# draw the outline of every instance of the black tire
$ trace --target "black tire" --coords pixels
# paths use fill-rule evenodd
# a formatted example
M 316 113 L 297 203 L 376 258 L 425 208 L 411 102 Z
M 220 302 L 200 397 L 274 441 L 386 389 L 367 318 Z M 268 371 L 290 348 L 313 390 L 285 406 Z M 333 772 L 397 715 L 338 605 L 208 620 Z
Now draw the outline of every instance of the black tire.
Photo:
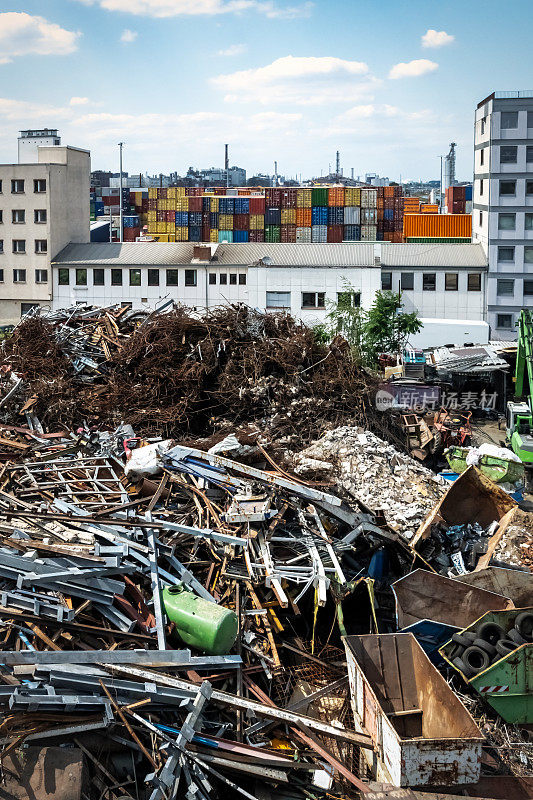
M 492 658 L 497 652 L 496 647 L 491 644 L 485 640 L 480 638 L 476 638 L 473 643 L 473 645 L 478 647 L 483 650 Z
M 473 644 L 474 640 L 477 638 L 476 635 L 470 632 L 466 631 L 467 632 L 459 633 L 457 632 L 452 635 L 452 641 L 456 644 L 463 646 L 464 648 L 468 647 Z
M 495 647 L 496 642 L 501 639 L 506 638 L 506 634 L 503 628 L 495 623 L 491 622 L 488 622 L 481 625 L 478 630 L 478 634 L 477 638 L 483 639 Z
M 507 634 L 507 638 L 513 641 L 519 646 L 527 642 L 526 640 L 516 628 L 512 628 Z
M 533 641 L 533 613 L 525 611 L 527 612 L 521 612 L 515 619 L 515 628 L 526 641 L 531 642 Z
M 502 639 L 497 642 L 495 647 L 497 652 L 499 656 L 503 657 L 507 656 L 511 652 L 512 652 L 517 648 L 517 644 L 513 641 L 509 639 Z
M 452 664 L 459 670 L 460 670 L 467 679 L 473 676 L 476 673 L 466 665 L 461 658 L 457 657 L 453 659 Z
M 473 645 L 467 648 L 466 648 L 462 655 L 462 660 L 467 667 L 471 670 L 473 674 L 477 674 L 487 668 L 490 664 L 491 658 L 486 651 Z

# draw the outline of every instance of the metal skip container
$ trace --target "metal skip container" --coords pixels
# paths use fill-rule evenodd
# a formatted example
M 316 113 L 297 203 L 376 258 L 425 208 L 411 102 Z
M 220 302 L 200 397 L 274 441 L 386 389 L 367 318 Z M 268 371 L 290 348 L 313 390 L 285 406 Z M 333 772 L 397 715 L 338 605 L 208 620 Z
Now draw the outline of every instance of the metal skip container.
M 238 630 L 238 622 L 237 615 L 231 610 L 204 599 L 187 590 L 180 584 L 173 586 L 165 587 L 162 592 L 162 599 L 166 616 L 175 624 L 177 633 L 186 644 L 201 651 L 214 655 L 228 654 L 235 641 Z
M 371 736 L 375 749 L 364 753 L 374 780 L 398 786 L 449 786 L 476 783 L 480 775 L 483 735 L 468 711 L 427 657 L 411 633 L 375 635 L 352 636 L 344 637 L 355 729 Z

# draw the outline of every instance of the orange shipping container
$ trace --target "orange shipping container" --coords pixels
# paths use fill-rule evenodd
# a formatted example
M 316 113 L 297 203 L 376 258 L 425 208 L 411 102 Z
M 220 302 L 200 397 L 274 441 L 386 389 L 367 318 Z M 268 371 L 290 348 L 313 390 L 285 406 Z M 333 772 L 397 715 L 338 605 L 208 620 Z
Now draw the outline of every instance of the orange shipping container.
M 404 221 L 403 232 L 405 237 L 422 237 L 429 238 L 433 237 L 466 238 L 471 238 L 472 232 L 472 214 L 466 214 L 445 215 L 435 214 L 410 214 L 408 213 L 404 215 Z
M 422 204 L 420 208 L 421 213 L 432 214 L 437 214 L 439 209 L 438 205 L 436 204 Z
M 312 224 L 312 208 L 296 208 L 296 225 L 299 227 L 310 227 Z

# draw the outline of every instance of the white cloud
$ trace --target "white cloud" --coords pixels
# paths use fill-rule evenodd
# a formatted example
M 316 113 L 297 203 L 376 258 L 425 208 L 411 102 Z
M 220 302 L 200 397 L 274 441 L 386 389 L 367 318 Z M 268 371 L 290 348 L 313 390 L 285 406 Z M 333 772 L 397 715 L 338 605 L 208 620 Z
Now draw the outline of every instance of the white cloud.
M 14 57 L 28 55 L 67 55 L 73 53 L 77 48 L 77 40 L 82 34 L 67 30 L 39 16 L 33 16 L 24 12 L 5 12 L 0 14 L 0 63 L 9 63 Z
M 287 56 L 278 59 L 266 66 L 217 76 L 211 80 L 213 85 L 225 93 L 224 98 L 227 102 L 253 102 L 265 105 L 279 103 L 315 106 L 337 102 L 355 102 L 366 96 L 380 82 L 369 74 L 368 66 L 361 62 L 344 60 L 336 57 L 301 57 Z
M 249 10 L 254 10 L 270 18 L 293 18 L 301 16 L 308 16 L 314 3 L 308 1 L 298 5 L 277 5 L 271 0 L 77 0 L 87 5 L 97 4 L 102 8 L 109 11 L 116 11 L 159 18 L 165 18 L 184 15 L 216 15 L 230 13 L 237 13 Z
M 224 49 L 219 50 L 217 54 L 220 56 L 231 57 L 243 54 L 247 51 L 247 46 L 244 44 L 234 44 Z
M 438 68 L 438 64 L 427 59 L 417 59 L 409 62 L 401 62 L 392 67 L 389 73 L 389 78 L 394 79 L 398 79 L 406 77 L 417 77 L 432 72 Z
M 70 106 L 80 106 L 89 104 L 90 102 L 89 98 L 85 97 L 72 96 L 69 102 Z
M 454 41 L 455 37 L 443 31 L 437 31 L 433 29 L 429 29 L 421 38 L 421 43 L 424 48 L 438 48 L 450 44 Z
M 128 43 L 132 43 L 138 38 L 138 33 L 129 29 L 124 29 L 120 38 L 121 42 L 126 44 Z

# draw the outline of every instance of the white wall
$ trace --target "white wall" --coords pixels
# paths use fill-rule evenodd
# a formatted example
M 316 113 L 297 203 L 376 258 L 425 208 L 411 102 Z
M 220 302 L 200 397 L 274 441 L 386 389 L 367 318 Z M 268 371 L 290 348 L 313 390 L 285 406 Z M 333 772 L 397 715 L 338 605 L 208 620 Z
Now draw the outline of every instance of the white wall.
M 417 311 L 420 317 L 456 320 L 483 320 L 485 305 L 485 286 L 486 276 L 485 272 L 478 269 L 462 270 L 453 267 L 438 270 L 429 268 L 423 269 L 404 268 L 391 270 L 384 267 L 382 272 L 392 272 L 392 287 L 394 292 L 399 292 L 401 285 L 401 272 L 413 273 L 414 290 L 401 290 L 402 300 L 406 311 Z M 423 290 L 423 273 L 434 273 L 436 277 L 436 291 Z M 458 275 L 458 291 L 445 290 L 445 273 L 453 273 Z M 481 291 L 468 291 L 468 274 L 481 274 Z

